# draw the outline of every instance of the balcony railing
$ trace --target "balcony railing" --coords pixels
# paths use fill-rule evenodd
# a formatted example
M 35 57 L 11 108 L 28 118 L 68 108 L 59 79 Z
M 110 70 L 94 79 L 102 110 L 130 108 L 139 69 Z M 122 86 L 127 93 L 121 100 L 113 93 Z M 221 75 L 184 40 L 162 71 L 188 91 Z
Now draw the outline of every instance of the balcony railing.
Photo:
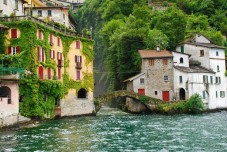
M 82 64 L 80 62 L 76 62 L 76 69 L 82 69 Z
M 58 67 L 63 67 L 63 61 L 62 60 L 58 60 Z
M 15 16 L 13 17 L 0 17 L 0 22 L 14 22 L 24 20 L 30 20 L 37 23 L 41 24 L 55 31 L 62 32 L 60 33 L 72 36 L 84 37 L 85 38 L 91 39 L 91 37 L 92 36 L 88 35 L 85 34 L 72 31 L 69 31 L 64 28 L 64 29 L 59 27 L 55 25 L 49 24 L 48 22 L 44 22 L 43 20 L 36 18 L 35 18 L 31 16 Z

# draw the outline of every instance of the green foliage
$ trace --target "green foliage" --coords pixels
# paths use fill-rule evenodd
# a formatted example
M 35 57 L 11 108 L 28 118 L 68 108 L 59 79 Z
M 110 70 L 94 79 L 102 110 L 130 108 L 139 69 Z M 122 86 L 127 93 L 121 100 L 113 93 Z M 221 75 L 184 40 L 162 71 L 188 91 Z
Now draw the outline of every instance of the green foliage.
M 148 35 L 146 41 L 146 45 L 147 49 L 155 49 L 157 45 L 160 45 L 161 49 L 166 49 L 168 45 L 168 37 L 164 34 L 163 33 L 163 32 L 159 30 L 153 29 L 154 30 L 149 30 Z
M 199 94 L 193 94 L 188 100 L 184 101 L 173 102 L 165 103 L 160 104 L 156 107 L 155 112 L 165 114 L 180 114 L 184 113 L 193 114 L 198 114 L 204 112 L 205 108 L 202 100 Z
M 149 101 L 149 97 L 147 96 L 140 96 L 139 99 L 142 103 L 147 103 Z

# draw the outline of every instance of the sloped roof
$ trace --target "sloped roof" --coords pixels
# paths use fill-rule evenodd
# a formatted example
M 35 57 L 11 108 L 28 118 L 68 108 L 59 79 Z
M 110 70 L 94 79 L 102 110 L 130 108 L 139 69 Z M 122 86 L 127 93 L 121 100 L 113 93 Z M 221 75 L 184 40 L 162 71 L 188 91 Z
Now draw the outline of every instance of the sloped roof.
M 146 73 L 141 73 L 139 74 L 134 76 L 123 81 L 124 82 L 132 81 L 137 78 L 142 76 Z
M 187 67 L 181 66 L 174 66 L 174 68 L 178 69 L 180 71 L 188 73 L 215 73 L 215 72 L 204 67 L 200 66 L 191 66 Z
M 160 58 L 169 57 L 173 57 L 172 53 L 170 51 L 164 50 L 156 51 L 158 50 L 139 50 L 139 55 L 140 53 L 141 58 Z
M 180 43 L 179 42 L 179 46 L 181 44 L 189 44 L 199 46 L 207 47 L 211 48 L 215 48 L 226 49 L 225 47 L 220 46 L 213 44 L 215 43 L 211 41 L 213 40 L 211 40 L 205 36 L 201 34 L 197 34 L 200 36 L 203 36 L 204 37 L 212 43 L 199 43 L 195 41 L 196 37 L 196 33 L 195 35 L 190 37 L 186 39 Z

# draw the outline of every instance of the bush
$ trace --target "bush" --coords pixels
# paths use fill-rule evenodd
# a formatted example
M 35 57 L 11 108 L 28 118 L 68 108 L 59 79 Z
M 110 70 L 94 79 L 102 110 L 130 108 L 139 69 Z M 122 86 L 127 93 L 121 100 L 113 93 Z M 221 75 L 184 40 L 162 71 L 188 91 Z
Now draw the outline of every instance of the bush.
M 186 103 L 186 107 L 189 113 L 195 114 L 202 113 L 205 109 L 202 99 L 200 95 L 196 93 L 197 94 L 192 95 L 187 101 Z
M 142 103 L 147 103 L 149 101 L 149 97 L 145 96 L 140 96 L 139 99 Z

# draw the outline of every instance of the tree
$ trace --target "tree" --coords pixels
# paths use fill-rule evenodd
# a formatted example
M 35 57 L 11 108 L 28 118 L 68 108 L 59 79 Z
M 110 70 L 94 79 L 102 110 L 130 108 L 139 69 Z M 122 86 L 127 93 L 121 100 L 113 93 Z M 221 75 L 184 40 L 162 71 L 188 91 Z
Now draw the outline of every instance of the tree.
M 161 49 L 166 49 L 168 45 L 168 38 L 165 34 L 164 35 L 162 31 L 155 29 L 151 30 L 149 30 L 146 41 L 146 48 L 149 49 L 153 49 L 158 45 L 160 45 Z

